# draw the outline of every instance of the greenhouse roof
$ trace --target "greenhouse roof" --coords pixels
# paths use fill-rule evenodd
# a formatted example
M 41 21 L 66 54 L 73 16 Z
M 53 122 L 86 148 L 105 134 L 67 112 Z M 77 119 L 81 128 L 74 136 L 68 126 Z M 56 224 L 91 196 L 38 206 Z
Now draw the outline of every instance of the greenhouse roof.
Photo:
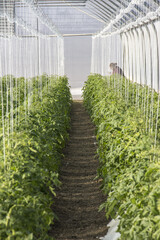
M 44 27 L 40 26 L 43 21 L 38 26 L 42 34 L 48 35 L 59 34 L 57 35 L 66 34 L 71 35 L 75 34 L 88 35 L 99 33 L 105 34 L 108 32 L 116 31 L 117 30 L 132 22 L 136 22 L 138 18 L 142 18 L 150 13 L 148 18 L 152 18 L 152 14 L 159 16 L 159 11 L 160 0 L 152 0 L 154 1 L 146 0 L 84 0 L 18 0 L 0 0 L 0 12 L 3 13 L 5 5 L 5 13 L 7 9 L 9 16 L 13 11 L 13 3 L 16 7 L 15 12 L 16 16 L 20 17 L 27 23 L 31 24 L 34 29 L 37 27 L 36 19 L 39 13 L 43 16 L 44 23 L 49 22 L 48 26 L 48 30 Z M 30 10 L 32 10 L 32 6 L 34 6 L 34 13 L 27 8 L 30 6 Z M 52 31 L 54 24 L 55 31 Z M 22 9 L 19 12 L 18 8 Z M 22 11 L 23 7 L 25 9 Z

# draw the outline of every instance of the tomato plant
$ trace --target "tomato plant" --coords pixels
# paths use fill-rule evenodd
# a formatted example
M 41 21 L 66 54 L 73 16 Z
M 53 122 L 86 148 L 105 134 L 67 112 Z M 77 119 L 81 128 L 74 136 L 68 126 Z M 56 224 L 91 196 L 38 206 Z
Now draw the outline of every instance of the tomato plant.
M 25 118 L 25 107 L 23 103 L 14 110 L 19 111 L 20 120 L 18 127 L 14 130 L 10 144 L 8 146 L 8 140 L 6 135 L 6 162 L 5 169 L 3 164 L 2 141 L 0 142 L 1 147 L 0 158 L 1 156 L 0 171 L 0 239 L 24 239 L 28 240 L 35 239 L 49 240 L 51 238 L 48 234 L 49 227 L 54 220 L 55 216 L 51 209 L 51 205 L 54 204 L 55 187 L 60 185 L 58 172 L 60 163 L 63 156 L 62 151 L 65 145 L 65 142 L 68 137 L 68 133 L 67 131 L 70 125 L 70 114 L 71 98 L 67 77 L 58 77 L 50 76 L 48 83 L 42 86 L 42 99 L 39 93 L 37 86 L 33 87 L 33 95 L 32 104 L 31 104 L 29 113 Z M 37 85 L 37 80 L 35 80 L 35 85 Z
M 100 162 L 100 166 L 98 170 L 98 174 L 103 180 L 103 190 L 106 195 L 106 202 L 101 205 L 100 209 L 105 208 L 107 218 L 120 216 L 120 222 L 118 231 L 121 233 L 121 239 L 126 240 L 152 240 L 156 240 L 160 239 L 160 172 L 159 158 L 160 154 L 158 147 L 160 138 L 159 133 L 159 115 L 158 118 L 158 124 L 157 147 L 154 146 L 155 136 L 155 129 L 157 118 L 158 94 L 153 90 L 117 76 L 113 76 L 105 78 L 97 74 L 89 77 L 83 89 L 84 104 L 96 126 L 96 134 L 98 142 L 98 153 Z

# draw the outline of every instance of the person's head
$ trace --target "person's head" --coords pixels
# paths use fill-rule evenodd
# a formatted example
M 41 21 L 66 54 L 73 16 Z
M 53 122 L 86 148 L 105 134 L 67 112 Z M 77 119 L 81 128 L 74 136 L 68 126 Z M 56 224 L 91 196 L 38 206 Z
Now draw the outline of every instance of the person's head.
M 109 65 L 111 69 L 114 69 L 117 65 L 117 63 L 110 63 L 110 65 Z

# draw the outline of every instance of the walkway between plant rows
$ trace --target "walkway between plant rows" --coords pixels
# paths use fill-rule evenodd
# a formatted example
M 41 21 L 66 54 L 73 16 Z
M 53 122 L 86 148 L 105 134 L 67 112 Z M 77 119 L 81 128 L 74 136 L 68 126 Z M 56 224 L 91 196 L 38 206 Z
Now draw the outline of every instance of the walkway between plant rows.
M 94 133 L 95 129 L 92 123 L 89 116 L 85 110 L 82 101 L 74 101 L 72 106 L 71 117 L 71 123 L 70 138 L 65 150 L 65 157 L 63 161 L 60 173 L 61 178 L 60 179 L 62 183 L 61 189 L 58 190 L 56 199 L 53 210 L 60 219 L 54 225 L 51 234 L 57 240 L 71 240 L 71 239 L 88 240 L 99 239 L 96 237 L 102 237 L 106 235 L 107 231 L 107 222 L 104 211 L 99 212 L 98 209 L 101 203 L 104 202 L 104 197 L 100 189 L 100 181 L 95 180 L 99 163 L 96 154 L 96 141 Z

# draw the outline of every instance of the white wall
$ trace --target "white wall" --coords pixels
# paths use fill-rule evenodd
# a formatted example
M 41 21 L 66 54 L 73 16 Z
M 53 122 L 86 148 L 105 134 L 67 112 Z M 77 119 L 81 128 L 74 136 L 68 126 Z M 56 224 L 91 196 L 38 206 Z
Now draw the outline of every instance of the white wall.
M 91 60 L 91 58 L 92 38 L 89 36 L 75 36 L 71 37 L 65 37 L 64 40 L 64 45 L 65 53 L 64 51 L 65 61 L 65 73 L 68 77 L 69 79 L 69 83 L 72 88 L 81 88 L 86 80 L 87 80 L 88 75 L 90 74 Z

